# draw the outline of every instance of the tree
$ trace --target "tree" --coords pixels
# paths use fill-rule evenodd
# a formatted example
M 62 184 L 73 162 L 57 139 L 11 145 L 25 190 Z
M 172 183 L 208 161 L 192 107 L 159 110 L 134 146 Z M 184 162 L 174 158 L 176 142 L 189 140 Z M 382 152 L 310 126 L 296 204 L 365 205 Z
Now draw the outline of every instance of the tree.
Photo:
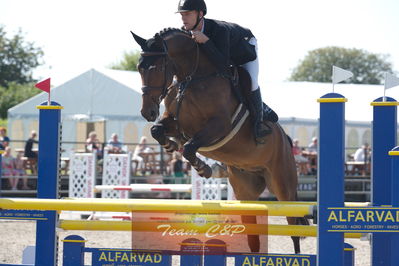
M 123 59 L 118 63 L 111 66 L 112 69 L 121 70 L 138 71 L 137 66 L 140 56 L 140 51 L 136 51 L 138 50 L 131 52 L 125 52 L 123 56 Z
M 331 82 L 332 70 L 332 65 L 334 65 L 350 71 L 354 74 L 353 78 L 349 79 L 347 83 L 364 84 L 381 84 L 384 79 L 384 72 L 392 72 L 392 64 L 389 60 L 389 55 L 381 54 L 375 54 L 359 49 L 351 48 L 353 49 L 332 46 L 313 50 L 309 52 L 293 71 L 289 79 L 289 80 L 294 81 L 328 82 Z
M 28 83 L 35 81 L 32 77 L 32 70 L 43 63 L 39 61 L 43 55 L 43 51 L 34 45 L 34 43 L 25 41 L 21 31 L 20 31 L 9 39 L 3 27 L 0 24 L 0 85 L 7 88 L 9 82 L 16 82 L 20 84 Z
M 7 87 L 0 87 L 0 118 L 4 119 L 7 118 L 7 113 L 8 109 L 37 94 L 41 92 L 41 91 L 34 87 L 34 83 L 18 84 L 15 82 L 10 82 Z

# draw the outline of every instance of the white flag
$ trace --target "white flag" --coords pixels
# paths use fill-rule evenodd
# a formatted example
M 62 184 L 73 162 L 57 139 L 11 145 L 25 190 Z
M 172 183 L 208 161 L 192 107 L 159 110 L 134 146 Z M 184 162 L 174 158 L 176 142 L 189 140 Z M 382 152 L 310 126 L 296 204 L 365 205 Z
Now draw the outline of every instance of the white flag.
M 333 67 L 333 71 L 332 78 L 333 84 L 336 84 L 340 82 L 348 79 L 352 77 L 353 75 L 353 73 L 347 70 L 345 70 L 341 68 L 334 66 Z
M 399 78 L 391 74 L 387 73 L 386 72 L 385 81 L 385 90 L 399 85 Z

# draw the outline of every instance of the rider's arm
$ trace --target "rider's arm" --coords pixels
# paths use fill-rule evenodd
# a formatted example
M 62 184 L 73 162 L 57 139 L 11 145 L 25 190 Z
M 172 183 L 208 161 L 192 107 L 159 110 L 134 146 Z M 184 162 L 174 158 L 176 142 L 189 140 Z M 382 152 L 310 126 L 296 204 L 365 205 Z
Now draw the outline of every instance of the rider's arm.
M 212 36 L 208 36 L 209 40 L 202 44 L 200 44 L 203 49 L 208 56 L 208 57 L 216 66 L 219 70 L 223 72 L 227 70 L 230 65 L 230 38 L 228 29 L 224 27 L 218 27 L 212 34 Z

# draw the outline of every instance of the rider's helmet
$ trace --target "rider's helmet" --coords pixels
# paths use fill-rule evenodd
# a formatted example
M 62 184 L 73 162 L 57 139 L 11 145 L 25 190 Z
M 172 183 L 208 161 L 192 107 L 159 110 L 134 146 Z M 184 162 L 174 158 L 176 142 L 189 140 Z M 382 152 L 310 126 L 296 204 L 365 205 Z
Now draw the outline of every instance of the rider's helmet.
M 178 9 L 176 13 L 185 12 L 194 10 L 199 11 L 203 11 L 203 15 L 205 16 L 207 12 L 207 8 L 204 0 L 180 0 L 178 5 Z

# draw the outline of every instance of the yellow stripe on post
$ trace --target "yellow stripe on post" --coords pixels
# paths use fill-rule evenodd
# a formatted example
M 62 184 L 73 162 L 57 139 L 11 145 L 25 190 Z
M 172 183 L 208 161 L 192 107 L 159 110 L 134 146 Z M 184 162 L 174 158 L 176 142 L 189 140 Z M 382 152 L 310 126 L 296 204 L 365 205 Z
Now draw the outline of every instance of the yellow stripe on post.
M 322 103 L 333 103 L 346 102 L 349 100 L 346 98 L 321 98 L 317 99 L 317 102 Z
M 50 110 L 59 109 L 63 109 L 63 106 L 53 105 L 40 105 L 35 107 L 40 110 L 41 109 L 46 109 Z
M 371 102 L 370 105 L 373 106 L 398 106 L 399 104 L 399 102 L 394 101 L 392 102 Z

